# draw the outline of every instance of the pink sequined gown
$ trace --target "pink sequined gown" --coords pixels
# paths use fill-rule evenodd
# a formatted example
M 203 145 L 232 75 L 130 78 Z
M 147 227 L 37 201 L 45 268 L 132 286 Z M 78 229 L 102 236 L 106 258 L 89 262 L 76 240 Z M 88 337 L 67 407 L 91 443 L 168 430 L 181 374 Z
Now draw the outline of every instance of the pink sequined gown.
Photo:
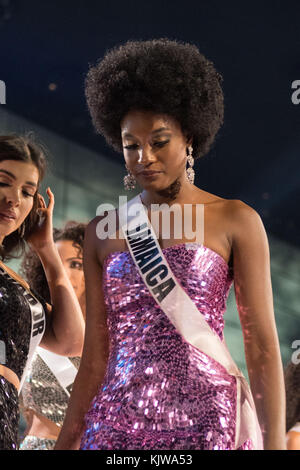
M 236 380 L 218 363 L 187 342 L 176 329 L 155 301 L 144 284 L 129 253 L 117 251 L 109 254 L 103 263 L 103 286 L 107 311 L 110 340 L 110 351 L 105 378 L 85 417 L 86 426 L 81 441 L 81 449 L 90 450 L 178 449 L 183 450 L 234 450 L 236 414 Z M 221 256 L 205 246 L 179 244 L 163 249 L 164 254 L 174 275 L 199 309 L 199 315 L 203 315 L 222 340 L 227 297 L 233 280 L 232 270 Z M 252 449 L 252 443 L 250 439 L 242 445 L 241 450 Z

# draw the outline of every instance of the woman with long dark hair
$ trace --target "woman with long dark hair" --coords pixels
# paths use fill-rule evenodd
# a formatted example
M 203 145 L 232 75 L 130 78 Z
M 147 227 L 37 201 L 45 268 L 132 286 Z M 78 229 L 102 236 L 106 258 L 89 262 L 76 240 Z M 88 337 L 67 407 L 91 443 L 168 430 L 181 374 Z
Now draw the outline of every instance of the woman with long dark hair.
M 285 449 L 285 410 L 283 373 L 273 308 L 268 241 L 262 221 L 257 212 L 242 201 L 225 199 L 194 186 L 194 161 L 208 152 L 223 121 L 222 77 L 194 45 L 161 39 L 151 41 L 131 41 L 110 51 L 89 71 L 86 84 L 87 101 L 95 128 L 113 148 L 123 153 L 128 174 L 124 179 L 126 190 L 140 184 L 142 192 L 118 209 L 101 214 L 90 222 L 86 231 L 84 250 L 87 308 L 87 321 L 84 351 L 64 424 L 56 448 L 115 450 L 144 449 L 190 449 L 207 450 Z M 227 296 L 233 280 L 243 333 L 251 387 L 232 359 L 224 341 L 223 330 Z M 166 233 L 160 219 L 155 231 L 150 223 L 177 208 Z M 189 235 L 196 225 L 196 232 L 193 237 L 177 232 L 188 220 Z M 197 225 L 198 211 L 204 223 Z M 105 238 L 105 223 L 110 226 Z
M 76 356 L 81 355 L 83 343 L 84 324 L 79 303 L 64 268 L 53 240 L 52 218 L 54 205 L 54 196 L 49 187 L 47 191 L 49 201 L 48 206 L 38 191 L 46 169 L 46 159 L 44 149 L 30 136 L 8 135 L 0 137 L 0 236 L 1 250 L 0 275 L 0 349 L 1 353 L 0 368 L 0 449 L 12 450 L 18 448 L 19 403 L 18 396 L 35 350 L 39 343 L 44 348 L 58 354 Z M 37 254 L 45 270 L 50 292 L 51 305 L 38 295 L 27 282 L 5 264 L 7 260 L 23 254 L 27 242 Z

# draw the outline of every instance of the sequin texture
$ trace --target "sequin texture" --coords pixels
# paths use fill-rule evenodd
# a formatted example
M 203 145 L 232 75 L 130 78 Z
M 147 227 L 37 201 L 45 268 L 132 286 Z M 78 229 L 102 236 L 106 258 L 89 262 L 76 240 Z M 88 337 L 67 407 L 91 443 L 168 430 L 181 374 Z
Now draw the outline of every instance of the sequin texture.
M 31 311 L 29 303 L 24 294 L 24 288 L 16 281 L 0 268 L 0 346 L 1 356 L 0 363 L 10 369 L 17 374 L 18 378 L 21 379 L 27 360 L 29 348 L 31 329 Z M 19 411 L 19 402 L 16 388 L 8 381 L 0 375 L 0 449 L 6 450 L 16 449 L 18 444 L 17 440 Z M 41 303 L 46 313 L 46 303 L 33 291 L 34 294 Z
M 0 376 L 0 450 L 17 450 L 18 446 L 18 428 L 19 418 L 18 395 L 17 389 L 7 380 L 4 377 Z
M 20 445 L 20 450 L 53 450 L 56 443 L 56 439 L 39 438 L 35 436 L 27 435 Z
M 35 353 L 30 369 L 27 375 L 21 393 L 24 408 L 29 408 L 53 422 L 60 427 L 62 426 L 68 405 L 69 398 L 51 370 L 43 360 L 38 353 Z M 69 358 L 78 370 L 80 361 L 80 357 Z
M 5 345 L 5 355 L 4 359 L 1 363 L 15 372 L 20 380 L 27 360 L 28 350 L 31 331 L 31 314 L 30 307 L 26 299 L 22 293 L 23 290 L 18 290 L 17 282 L 12 282 L 0 271 L 0 339 Z
M 235 440 L 236 400 L 236 379 L 228 374 L 224 367 L 187 342 L 180 334 L 157 304 L 149 292 L 128 252 L 113 252 L 106 257 L 103 267 L 103 287 L 107 311 L 110 346 L 107 368 L 103 383 L 94 399 L 86 416 L 86 426 L 81 443 L 81 449 L 125 450 L 142 449 L 200 449 L 204 450 L 233 449 Z M 191 247 L 180 243 L 162 250 L 175 276 L 212 328 L 222 340 L 227 297 L 233 280 L 233 275 L 224 259 L 214 251 L 202 245 Z M 251 441 L 245 443 L 241 448 L 251 448 Z

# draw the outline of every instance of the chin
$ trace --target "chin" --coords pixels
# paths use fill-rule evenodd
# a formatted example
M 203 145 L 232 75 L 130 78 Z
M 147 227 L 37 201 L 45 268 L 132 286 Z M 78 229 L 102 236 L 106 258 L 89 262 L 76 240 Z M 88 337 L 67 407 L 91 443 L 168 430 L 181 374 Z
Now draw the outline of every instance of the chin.
M 142 182 L 144 183 L 139 185 L 144 189 L 162 189 L 167 186 L 165 185 L 160 182 L 154 181 L 150 181 L 152 182 Z
M 18 227 L 15 228 L 11 230 L 5 231 L 4 229 L 1 233 L 2 238 L 3 236 L 3 240 L 8 236 L 12 234 L 13 232 L 17 231 Z M 1 227 L 1 223 L 0 225 Z
M 160 176 L 153 179 L 148 179 L 150 180 L 144 179 L 139 181 L 139 185 L 143 188 L 147 189 L 154 188 L 163 190 L 164 189 L 168 188 L 172 183 L 169 179 Z

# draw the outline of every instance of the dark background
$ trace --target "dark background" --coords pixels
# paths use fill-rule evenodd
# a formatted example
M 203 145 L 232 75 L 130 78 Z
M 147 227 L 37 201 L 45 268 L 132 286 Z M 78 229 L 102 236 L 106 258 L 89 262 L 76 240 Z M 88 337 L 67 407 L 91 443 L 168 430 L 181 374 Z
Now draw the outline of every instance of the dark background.
M 226 198 L 243 200 L 259 212 L 268 231 L 283 240 L 300 247 L 300 219 L 299 215 L 300 195 L 300 106 L 292 103 L 292 82 L 300 79 L 300 2 L 295 0 L 279 1 L 222 1 L 218 0 L 178 1 L 76 1 L 0 0 L 0 79 L 6 83 L 6 108 L 54 131 L 61 135 L 123 163 L 123 157 L 110 150 L 101 137 L 95 134 L 86 106 L 84 94 L 84 79 L 88 69 L 108 48 L 131 39 L 146 39 L 166 37 L 195 43 L 203 54 L 212 60 L 224 79 L 225 111 L 225 122 L 210 153 L 195 165 L 196 175 L 195 184 L 205 190 Z

